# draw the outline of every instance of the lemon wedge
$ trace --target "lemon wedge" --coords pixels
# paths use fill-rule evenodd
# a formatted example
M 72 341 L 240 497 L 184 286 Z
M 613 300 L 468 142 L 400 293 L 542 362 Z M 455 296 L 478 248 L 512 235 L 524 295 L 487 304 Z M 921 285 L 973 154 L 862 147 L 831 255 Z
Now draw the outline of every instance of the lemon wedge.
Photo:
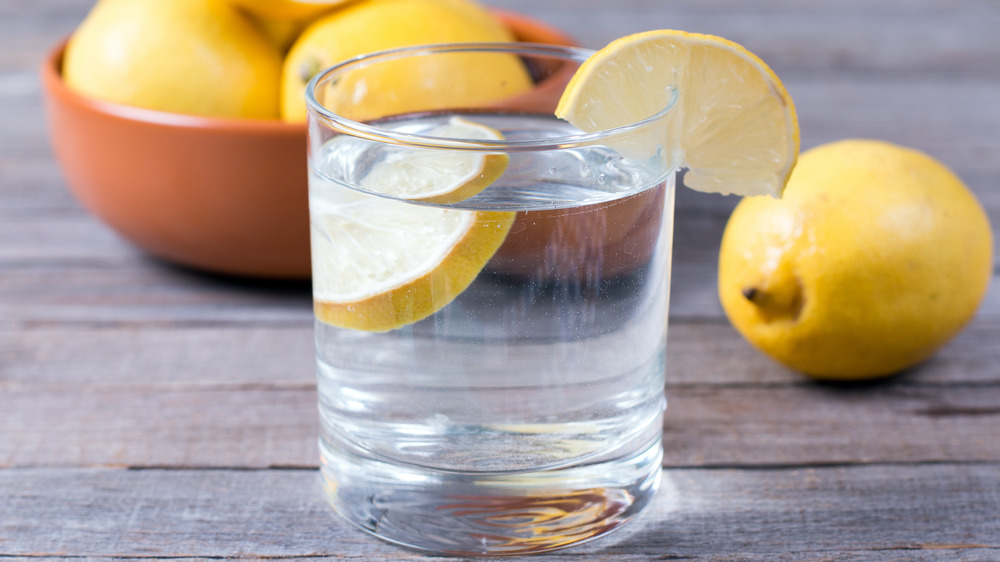
M 462 210 L 403 201 L 344 188 L 314 190 L 310 199 L 314 310 L 317 319 L 333 326 L 373 332 L 388 331 L 422 320 L 450 303 L 472 283 L 504 241 L 517 213 Z M 419 150 L 422 156 L 413 156 L 414 149 L 402 149 L 381 159 L 360 182 L 373 192 L 393 191 L 393 197 L 402 195 L 415 200 L 462 198 L 483 189 L 501 175 L 506 164 L 505 156 L 471 152 Z M 467 138 L 472 130 L 481 135 L 500 133 L 467 120 L 453 119 L 433 132 Z
M 499 178 L 507 167 L 509 159 L 506 154 L 451 150 L 409 148 L 391 152 L 377 165 L 372 168 L 359 182 L 360 187 L 368 191 L 414 201 L 444 204 L 455 203 L 476 195 Z M 427 132 L 426 136 L 467 140 L 502 140 L 502 134 L 493 128 L 457 116 L 450 118 L 447 123 L 433 128 Z
M 631 35 L 616 40 L 590 57 L 577 71 L 567 86 L 555 113 L 583 131 L 593 132 L 631 124 L 653 116 L 668 107 L 674 91 L 678 97 L 669 134 L 675 136 L 679 167 L 688 168 L 682 180 L 686 186 L 699 191 L 731 194 L 780 196 L 797 159 L 799 148 L 799 130 L 794 104 L 778 77 L 761 59 L 738 44 L 719 37 L 673 30 L 657 30 Z

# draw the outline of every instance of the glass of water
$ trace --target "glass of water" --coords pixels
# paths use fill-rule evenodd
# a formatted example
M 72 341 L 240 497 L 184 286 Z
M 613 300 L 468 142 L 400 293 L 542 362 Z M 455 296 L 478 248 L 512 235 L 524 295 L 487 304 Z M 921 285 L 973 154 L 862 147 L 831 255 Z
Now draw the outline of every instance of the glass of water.
M 320 72 L 308 87 L 310 195 L 322 475 L 331 504 L 348 521 L 386 540 L 430 552 L 467 555 L 522 554 L 547 551 L 598 537 L 634 517 L 652 498 L 659 482 L 675 169 L 669 133 L 675 107 L 625 127 L 587 134 L 553 116 L 562 91 L 575 69 L 592 53 L 580 49 L 526 44 L 467 44 L 412 47 L 364 56 Z

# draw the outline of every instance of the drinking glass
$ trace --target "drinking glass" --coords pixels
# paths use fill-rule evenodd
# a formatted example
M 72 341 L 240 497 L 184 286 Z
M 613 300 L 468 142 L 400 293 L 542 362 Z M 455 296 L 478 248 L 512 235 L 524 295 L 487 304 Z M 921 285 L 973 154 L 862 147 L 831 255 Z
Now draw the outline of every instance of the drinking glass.
M 526 554 L 560 548 L 603 535 L 634 517 L 652 498 L 659 483 L 674 191 L 673 104 L 639 123 L 588 134 L 553 116 L 568 78 L 592 52 L 575 48 L 513 43 L 418 46 L 365 55 L 322 71 L 308 86 L 310 202 L 322 475 L 326 494 L 336 511 L 353 524 L 385 540 L 429 552 L 464 555 Z M 440 213 L 478 218 L 495 248 L 473 237 L 467 249 L 436 258 L 420 271 L 427 281 L 405 287 L 409 304 L 393 300 L 379 308 L 358 293 L 338 299 L 327 290 L 364 271 L 390 269 L 397 255 L 440 244 L 422 219 L 410 224 L 392 217 Z M 410 177 L 460 175 L 448 163 L 470 160 L 489 161 L 479 186 L 453 199 L 419 199 L 420 185 L 405 185 Z M 377 210 L 371 220 L 396 232 L 399 245 L 356 238 L 354 225 L 339 222 L 351 204 Z M 456 118 L 499 133 L 494 138 L 441 135 Z M 391 282 L 372 279 L 371 294 L 392 292 Z M 455 287 L 447 279 L 458 270 L 467 277 Z

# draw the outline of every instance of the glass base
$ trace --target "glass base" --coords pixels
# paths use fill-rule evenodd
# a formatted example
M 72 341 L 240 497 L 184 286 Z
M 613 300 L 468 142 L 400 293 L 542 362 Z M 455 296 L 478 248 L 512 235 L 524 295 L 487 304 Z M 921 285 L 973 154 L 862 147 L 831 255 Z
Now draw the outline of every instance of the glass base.
M 432 471 L 413 466 L 392 465 L 334 450 L 321 440 L 322 473 L 325 491 L 335 510 L 350 522 L 381 539 L 411 548 L 443 555 L 519 555 L 545 552 L 574 545 L 600 537 L 633 518 L 651 501 L 659 484 L 662 454 L 661 440 L 657 439 L 639 453 L 612 461 L 533 472 L 505 473 L 477 473 Z

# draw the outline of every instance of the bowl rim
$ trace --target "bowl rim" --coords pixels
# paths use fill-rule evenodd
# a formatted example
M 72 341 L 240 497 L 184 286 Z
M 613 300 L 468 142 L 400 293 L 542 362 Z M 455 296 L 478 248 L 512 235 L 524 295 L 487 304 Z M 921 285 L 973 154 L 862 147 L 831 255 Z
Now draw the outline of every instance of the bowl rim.
M 306 131 L 307 123 L 290 123 L 279 119 L 227 118 L 184 114 L 144 108 L 98 99 L 81 94 L 69 88 L 62 77 L 63 59 L 70 37 L 66 36 L 50 49 L 42 62 L 40 70 L 44 87 L 52 96 L 88 111 L 148 125 L 159 125 L 178 128 L 224 130 L 249 133 L 300 135 Z M 576 41 L 564 32 L 539 20 L 517 12 L 489 7 L 491 12 L 508 26 L 517 35 L 516 42 L 523 42 L 522 37 L 527 34 L 546 37 L 552 44 L 573 47 L 577 46 Z

